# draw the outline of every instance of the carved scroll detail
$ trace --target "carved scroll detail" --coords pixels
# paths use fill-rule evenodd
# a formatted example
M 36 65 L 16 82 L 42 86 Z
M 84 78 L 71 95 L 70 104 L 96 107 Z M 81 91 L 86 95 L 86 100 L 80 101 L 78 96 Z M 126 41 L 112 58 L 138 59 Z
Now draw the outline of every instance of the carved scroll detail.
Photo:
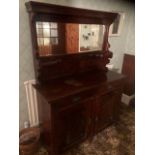
M 109 30 L 109 26 L 111 25 L 105 25 L 105 30 L 103 38 L 103 44 L 102 49 L 104 52 L 108 52 L 110 47 L 110 45 L 108 41 Z
M 103 44 L 102 49 L 104 53 L 104 56 L 106 60 L 105 61 L 107 65 L 110 61 L 109 57 L 110 58 L 112 58 L 113 54 L 110 50 L 109 52 L 110 45 L 108 41 L 109 31 L 109 29 L 110 25 L 105 25 L 105 30 L 103 38 Z M 108 69 L 106 66 L 105 69 L 106 73 L 108 70 Z

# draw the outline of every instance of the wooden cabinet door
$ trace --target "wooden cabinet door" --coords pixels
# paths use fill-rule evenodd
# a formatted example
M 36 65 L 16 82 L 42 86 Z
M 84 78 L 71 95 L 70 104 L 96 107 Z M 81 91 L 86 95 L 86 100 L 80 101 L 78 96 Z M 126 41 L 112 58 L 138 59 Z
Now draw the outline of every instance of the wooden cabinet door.
M 97 98 L 96 103 L 97 101 L 96 106 L 96 114 L 94 120 L 95 118 L 95 132 L 101 131 L 104 128 L 112 122 L 114 117 L 114 111 L 115 105 L 114 107 L 116 95 L 115 92 L 112 91 L 98 97 Z
M 114 121 L 118 121 L 120 111 L 120 107 L 121 99 L 123 88 L 121 85 L 120 87 L 119 87 L 115 90 L 115 94 L 114 105 L 114 113 L 113 118 L 114 116 Z
M 83 101 L 76 101 L 70 105 L 66 107 L 60 107 L 57 112 L 57 134 L 58 134 L 57 138 L 59 138 L 59 151 L 61 152 L 66 149 L 73 145 L 78 143 L 83 140 L 87 137 L 89 132 L 88 133 L 90 122 L 90 116 L 91 100 L 87 100 Z

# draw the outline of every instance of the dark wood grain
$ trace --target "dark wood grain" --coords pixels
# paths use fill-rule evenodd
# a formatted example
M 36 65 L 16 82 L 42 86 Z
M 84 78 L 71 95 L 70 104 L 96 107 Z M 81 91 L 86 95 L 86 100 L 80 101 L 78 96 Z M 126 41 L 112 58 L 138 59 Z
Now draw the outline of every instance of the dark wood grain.
M 123 75 L 108 71 L 106 67 L 113 55 L 113 54 L 109 49 L 110 46 L 108 40 L 109 26 L 118 15 L 115 13 L 98 11 L 83 9 L 67 7 L 44 3 L 34 2 L 27 2 L 26 5 L 29 15 L 32 41 L 35 75 L 38 83 L 34 86 L 37 91 L 39 112 L 39 116 L 40 126 L 42 130 L 42 139 L 47 148 L 50 155 L 59 155 L 68 149 L 78 144 L 87 139 L 91 140 L 93 136 L 115 121 L 116 121 L 119 115 L 119 106 L 123 85 L 126 77 Z M 105 32 L 103 38 L 102 50 L 98 51 L 87 52 L 67 54 L 66 53 L 67 48 L 77 48 L 77 45 L 65 47 L 63 42 L 61 42 L 61 49 L 65 49 L 63 51 L 57 50 L 53 50 L 58 52 L 57 55 L 45 56 L 39 56 L 39 51 L 37 43 L 36 29 L 35 25 L 36 21 L 43 21 L 65 23 L 101 24 L 106 26 Z M 64 33 L 63 23 L 60 31 L 58 32 Z M 70 39 L 76 36 L 70 36 L 67 41 L 70 45 Z
M 124 54 L 124 58 L 122 68 L 122 73 L 127 76 L 127 79 L 124 87 L 123 92 L 128 95 L 133 95 L 135 92 L 135 57 L 134 55 Z
M 32 11 L 41 16 L 36 16 L 36 20 L 37 18 L 39 21 L 39 17 L 44 21 L 46 20 L 46 16 L 48 20 L 51 19 L 52 21 L 55 20 L 59 21 L 57 20 L 68 22 L 80 23 L 101 24 L 111 24 L 117 16 L 117 15 L 118 14 L 109 12 L 92 10 L 77 8 L 70 7 L 57 5 L 50 4 L 30 1 L 26 3 L 27 11 L 31 13 Z M 48 14 L 54 15 L 52 17 L 48 16 Z M 44 14 L 44 19 L 40 17 L 43 17 Z
M 45 131 L 45 144 L 51 149 L 50 151 L 57 155 L 75 145 L 87 139 L 91 139 L 97 133 L 105 128 L 112 123 L 118 119 L 119 111 L 119 106 L 122 89 L 125 81 L 125 76 L 112 72 L 88 72 L 90 73 L 79 75 L 71 76 L 64 78 L 57 79 L 50 81 L 50 83 L 42 85 L 37 85 L 33 86 L 37 89 L 39 96 L 42 96 L 42 100 L 47 102 L 40 102 L 42 109 L 46 110 L 38 115 L 47 118 L 42 121 L 42 125 Z M 66 80 L 75 81 L 72 83 L 66 84 Z M 47 135 L 46 130 L 49 130 Z M 72 132 L 76 130 L 76 133 Z

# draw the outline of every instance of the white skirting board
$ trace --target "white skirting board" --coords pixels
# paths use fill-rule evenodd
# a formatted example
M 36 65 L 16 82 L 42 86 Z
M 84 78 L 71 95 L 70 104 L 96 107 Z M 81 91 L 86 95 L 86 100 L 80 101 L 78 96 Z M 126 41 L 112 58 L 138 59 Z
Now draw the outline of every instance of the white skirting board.
M 126 95 L 127 94 L 122 94 L 121 102 L 125 103 L 126 105 L 130 105 L 129 104 L 131 100 L 132 99 L 136 96 L 134 94 L 130 96 Z

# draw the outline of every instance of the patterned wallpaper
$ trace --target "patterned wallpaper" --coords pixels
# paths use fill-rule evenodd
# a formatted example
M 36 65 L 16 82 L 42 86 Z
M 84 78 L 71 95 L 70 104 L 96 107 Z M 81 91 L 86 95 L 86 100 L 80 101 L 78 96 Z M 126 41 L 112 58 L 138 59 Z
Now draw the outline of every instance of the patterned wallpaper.
M 62 5 L 72 6 L 81 8 L 85 8 L 97 10 L 112 11 L 121 11 L 125 12 L 125 19 L 121 35 L 118 37 L 110 37 L 111 49 L 114 53 L 114 56 L 110 63 L 113 63 L 115 67 L 119 68 L 121 70 L 122 63 L 124 51 L 125 52 L 134 54 L 134 8 L 131 3 L 119 0 L 65 0 L 34 0 L 37 1 L 44 2 Z M 27 105 L 26 94 L 24 86 L 24 81 L 34 79 L 34 73 L 32 57 L 32 51 L 30 33 L 28 15 L 26 11 L 25 4 L 28 0 L 19 0 L 19 39 L 20 37 L 19 46 L 20 44 L 19 51 L 19 64 L 20 62 L 19 71 L 20 71 L 19 84 L 20 88 L 19 89 L 20 92 L 19 97 L 20 95 L 19 104 L 19 117 L 20 115 L 19 122 L 19 127 L 20 129 L 24 127 L 24 121 L 27 121 L 28 119 Z

